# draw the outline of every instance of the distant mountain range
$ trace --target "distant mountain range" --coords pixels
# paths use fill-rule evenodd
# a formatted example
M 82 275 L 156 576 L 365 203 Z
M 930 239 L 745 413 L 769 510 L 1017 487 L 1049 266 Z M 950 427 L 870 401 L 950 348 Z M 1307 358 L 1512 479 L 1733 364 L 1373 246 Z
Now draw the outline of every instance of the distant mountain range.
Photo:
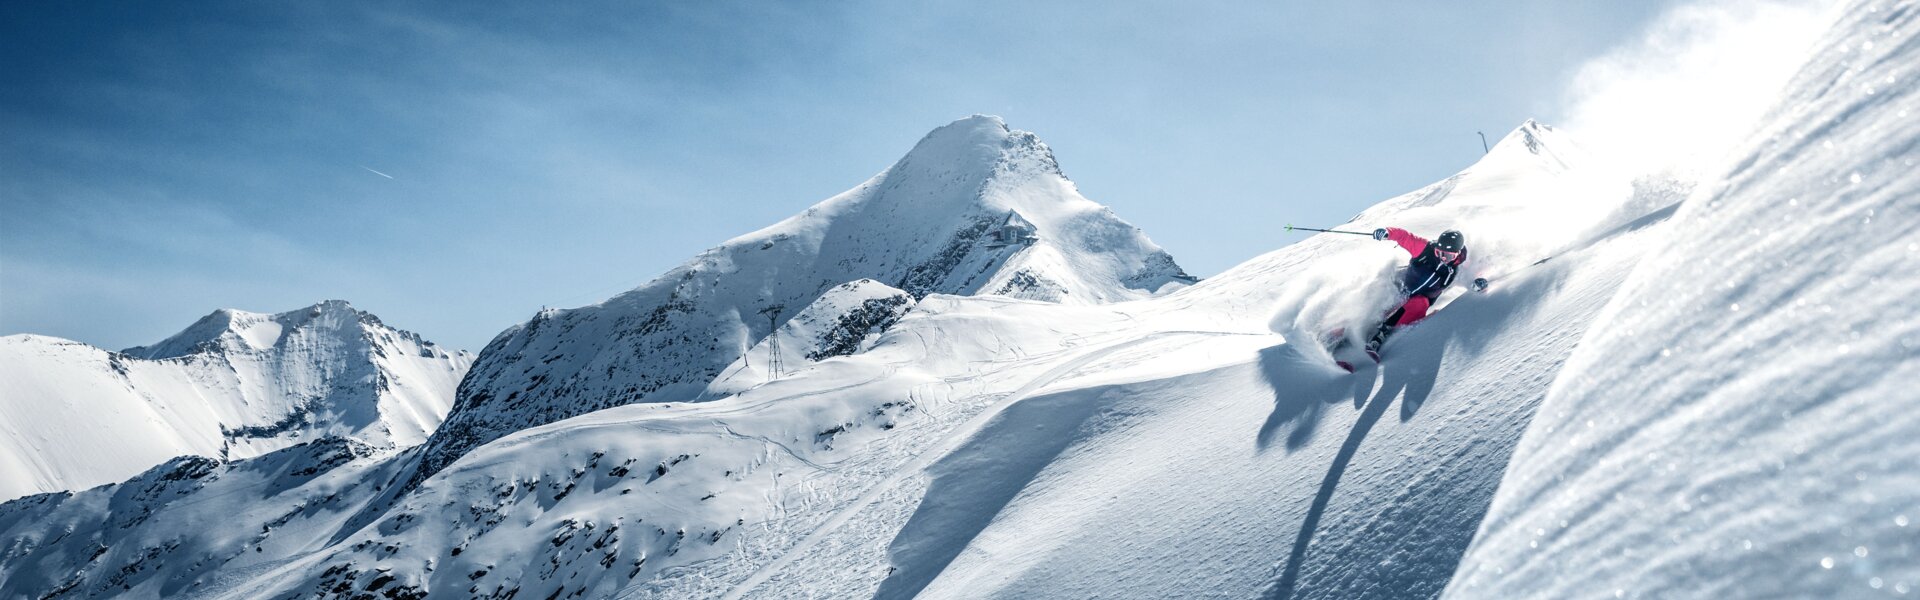
M 387 326 L 375 317 L 336 300 L 275 315 L 224 309 L 215 311 L 178 334 L 156 344 L 114 352 L 67 340 L 35 335 L 0 336 L 0 475 L 0 497 L 13 498 L 32 493 L 82 489 L 125 479 L 178 456 L 193 455 L 227 460 L 247 458 L 330 436 L 350 439 L 377 450 L 421 444 L 446 416 L 455 388 L 474 358 L 469 352 L 444 349 L 412 333 Z

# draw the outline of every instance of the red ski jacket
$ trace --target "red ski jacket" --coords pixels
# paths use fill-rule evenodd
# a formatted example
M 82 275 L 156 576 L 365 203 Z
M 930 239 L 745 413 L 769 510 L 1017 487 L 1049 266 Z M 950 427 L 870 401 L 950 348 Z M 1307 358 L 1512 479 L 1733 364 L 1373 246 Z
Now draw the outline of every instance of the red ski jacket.
M 1467 249 L 1463 247 L 1457 257 L 1450 261 L 1444 259 L 1432 248 L 1429 241 L 1400 228 L 1387 227 L 1388 239 L 1397 243 L 1413 257 L 1408 266 L 1401 283 L 1403 293 L 1435 298 L 1451 284 L 1460 268 L 1467 261 Z

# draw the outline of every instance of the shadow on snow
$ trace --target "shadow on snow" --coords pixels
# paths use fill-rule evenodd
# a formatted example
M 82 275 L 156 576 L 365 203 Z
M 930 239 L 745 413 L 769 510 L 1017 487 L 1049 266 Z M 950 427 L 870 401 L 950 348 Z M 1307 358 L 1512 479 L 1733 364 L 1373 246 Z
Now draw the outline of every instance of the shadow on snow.
M 1309 596 L 1367 594 L 1348 589 L 1309 594 L 1302 577 L 1310 548 L 1335 491 L 1368 435 L 1398 396 L 1401 422 L 1410 421 L 1421 411 L 1434 391 L 1444 355 L 1452 351 L 1478 359 L 1498 350 L 1491 347 L 1498 333 L 1530 318 L 1540 300 L 1559 286 L 1558 277 L 1532 276 L 1508 283 L 1505 290 L 1475 296 L 1436 314 L 1417 327 L 1402 330 L 1386 347 L 1384 362 L 1377 366 L 1364 364 L 1351 376 L 1309 361 L 1283 343 L 1260 351 L 1261 373 L 1274 392 L 1274 409 L 1260 432 L 1257 446 L 1264 452 L 1284 430 L 1288 452 L 1302 447 L 1311 439 L 1325 410 L 1348 399 L 1361 411 L 1334 458 L 1311 503 L 1290 552 L 1263 598 L 1282 599 Z M 1367 539 L 1382 542 L 1397 554 L 1391 559 L 1375 556 L 1366 573 L 1344 572 L 1340 577 L 1366 579 L 1369 588 L 1388 597 L 1438 595 L 1485 512 L 1516 438 L 1530 420 L 1539 398 L 1521 406 L 1488 408 L 1513 411 L 1516 418 L 1485 431 L 1470 432 L 1455 442 L 1462 450 L 1449 454 L 1443 474 L 1416 473 L 1394 506 L 1384 506 L 1365 523 Z M 1368 559 L 1346 554 L 1370 549 L 1341 547 L 1321 550 L 1334 552 L 1330 564 Z M 1431 519 L 1400 517 L 1432 513 L 1450 516 L 1437 528 Z M 1355 585 L 1351 580 L 1334 586 Z
M 888 548 L 895 567 L 881 585 L 874 599 L 913 598 L 937 577 L 1035 476 L 1078 439 L 1074 432 L 1108 405 L 1110 389 L 1096 389 L 1029 398 L 1013 404 L 957 449 L 927 468 L 930 483 L 921 503 Z
M 1401 421 L 1411 419 L 1432 393 L 1446 339 L 1424 340 L 1419 348 L 1407 348 L 1376 367 L 1364 366 L 1350 376 L 1342 374 L 1329 379 L 1325 369 L 1307 365 L 1284 343 L 1261 351 L 1262 372 L 1276 391 L 1276 408 L 1261 431 L 1263 449 L 1285 424 L 1294 424 L 1286 440 L 1289 451 L 1301 447 L 1309 440 L 1325 406 L 1350 397 L 1361 412 L 1330 466 L 1301 526 L 1279 582 L 1265 595 L 1270 598 L 1291 598 L 1310 542 L 1341 478 L 1375 423 L 1386 413 L 1394 398 L 1402 396 Z M 1373 387 L 1376 374 L 1382 384 L 1377 390 Z M 1401 335 L 1412 336 L 1418 330 L 1408 330 Z

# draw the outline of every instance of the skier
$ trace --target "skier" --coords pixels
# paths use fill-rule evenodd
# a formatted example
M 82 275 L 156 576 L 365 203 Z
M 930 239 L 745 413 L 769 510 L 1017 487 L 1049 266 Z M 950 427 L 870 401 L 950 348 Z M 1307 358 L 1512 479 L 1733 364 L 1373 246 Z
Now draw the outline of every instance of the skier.
M 1414 324 L 1426 317 L 1433 302 L 1452 283 L 1460 268 L 1467 261 L 1467 252 L 1462 234 L 1454 230 L 1445 231 L 1433 242 L 1399 228 L 1389 227 L 1375 230 L 1372 235 L 1375 240 L 1390 240 L 1397 243 L 1412 256 L 1399 284 L 1399 292 L 1404 299 L 1401 305 L 1387 316 L 1365 346 L 1366 353 L 1375 361 L 1379 361 L 1379 349 L 1389 335 L 1398 327 Z M 1475 289 L 1484 289 L 1485 279 L 1474 280 Z

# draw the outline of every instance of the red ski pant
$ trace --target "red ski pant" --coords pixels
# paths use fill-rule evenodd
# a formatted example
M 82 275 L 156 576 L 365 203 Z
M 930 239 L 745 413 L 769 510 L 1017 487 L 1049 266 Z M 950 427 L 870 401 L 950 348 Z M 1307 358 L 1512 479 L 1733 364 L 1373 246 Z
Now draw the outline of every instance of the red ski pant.
M 1422 295 L 1412 295 L 1403 304 L 1388 317 L 1388 321 L 1393 321 L 1396 326 L 1404 326 L 1413 324 L 1423 319 L 1427 316 L 1432 300 Z

